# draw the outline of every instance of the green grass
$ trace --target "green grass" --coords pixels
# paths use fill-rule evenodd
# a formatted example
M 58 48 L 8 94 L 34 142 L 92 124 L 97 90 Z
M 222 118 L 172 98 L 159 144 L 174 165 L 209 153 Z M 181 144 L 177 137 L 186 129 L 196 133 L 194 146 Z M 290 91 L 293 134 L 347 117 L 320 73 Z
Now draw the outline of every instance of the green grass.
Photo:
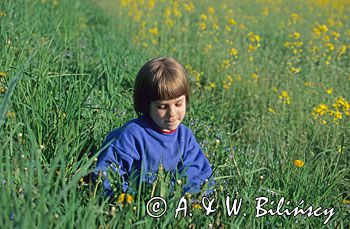
M 0 2 L 0 71 L 7 74 L 0 78 L 0 114 L 0 144 L 1 214 L 0 223 L 3 227 L 78 228 L 138 227 L 142 228 L 204 226 L 250 227 L 317 228 L 322 226 L 326 217 L 282 217 L 270 216 L 255 218 L 256 197 L 265 196 L 276 202 L 283 196 L 294 208 L 304 199 L 304 206 L 335 208 L 335 214 L 326 226 L 342 228 L 349 226 L 349 205 L 342 202 L 350 199 L 349 138 L 350 134 L 349 117 L 345 113 L 337 125 L 333 123 L 333 116 L 322 117 L 328 122 L 324 126 L 310 114 L 320 102 L 330 107 L 341 95 L 349 102 L 350 81 L 349 50 L 339 58 L 335 52 L 323 51 L 333 59 L 329 65 L 325 65 L 326 57 L 312 60 L 311 44 L 324 48 L 326 41 L 312 38 L 312 28 L 327 23 L 330 32 L 337 31 L 341 34 L 338 41 L 331 39 L 337 48 L 350 44 L 349 26 L 346 22 L 350 14 L 347 7 L 340 15 L 335 7 L 328 11 L 310 0 L 308 7 L 283 1 L 279 4 L 268 5 L 263 0 L 253 5 L 236 1 L 225 3 L 236 11 L 232 14 L 238 24 L 229 34 L 220 29 L 220 35 L 211 34 L 209 28 L 204 32 L 197 29 L 201 14 L 207 12 L 210 0 L 197 5 L 195 11 L 174 19 L 176 25 L 170 29 L 162 22 L 167 3 L 157 3 L 153 12 L 144 16 L 145 28 L 128 16 L 128 8 L 110 1 L 73 1 L 5 0 Z M 217 185 L 214 197 L 219 208 L 216 212 L 206 217 L 204 209 L 192 209 L 193 216 L 173 218 L 181 196 L 181 186 L 177 185 L 175 194 L 165 190 L 168 207 L 168 212 L 157 220 L 147 215 L 146 204 L 151 196 L 151 187 L 142 185 L 132 204 L 114 205 L 102 197 L 102 189 L 79 181 L 93 170 L 96 156 L 89 157 L 91 151 L 97 151 L 109 131 L 136 117 L 132 102 L 133 81 L 139 68 L 148 60 L 157 56 L 173 56 L 188 67 L 192 88 L 191 102 L 184 123 L 191 128 L 213 167 Z M 304 44 L 302 53 L 297 57 L 283 43 L 292 41 L 288 34 L 296 31 L 300 32 Z M 228 216 L 223 204 L 227 195 L 233 198 L 242 198 L 242 211 L 236 216 Z M 250 42 L 247 34 L 252 31 L 261 37 L 261 45 L 255 52 L 246 52 Z M 222 68 L 222 60 L 234 58 L 228 54 L 231 47 L 238 49 L 238 57 L 229 68 Z M 219 6 L 213 5 L 221 29 L 225 27 L 225 16 Z M 299 13 L 304 19 L 287 27 L 291 12 Z M 169 179 L 165 173 L 163 179 L 159 179 L 155 192 L 159 194 L 161 185 L 167 187 Z M 235 80 L 229 89 L 225 90 L 222 85 L 228 74 Z M 291 104 L 282 103 L 279 97 L 286 90 L 291 98 Z M 300 74 L 291 74 L 288 62 L 302 69 Z M 301 169 L 293 165 L 294 159 L 301 159 L 306 163 Z M 158 36 L 148 33 L 158 20 Z M 329 23 L 329 18 L 343 22 L 343 28 Z M 270 17 L 263 17 L 260 13 L 265 6 L 270 10 Z M 202 50 L 209 44 L 214 46 L 206 53 Z M 333 87 L 333 94 L 327 94 L 324 90 Z M 255 72 L 259 77 L 256 82 L 251 76 Z M 238 25 L 243 23 L 246 29 L 238 29 Z M 209 88 L 210 82 L 215 82 L 215 88 Z M 247 61 L 250 56 L 254 57 L 254 61 Z M 269 112 L 267 108 L 273 108 L 275 112 Z M 157 40 L 157 45 L 152 44 L 153 39 Z M 181 32 L 182 26 L 188 32 Z M 234 43 L 226 43 L 227 38 Z M 200 80 L 195 80 L 198 72 Z M 320 14 L 313 14 L 316 9 Z

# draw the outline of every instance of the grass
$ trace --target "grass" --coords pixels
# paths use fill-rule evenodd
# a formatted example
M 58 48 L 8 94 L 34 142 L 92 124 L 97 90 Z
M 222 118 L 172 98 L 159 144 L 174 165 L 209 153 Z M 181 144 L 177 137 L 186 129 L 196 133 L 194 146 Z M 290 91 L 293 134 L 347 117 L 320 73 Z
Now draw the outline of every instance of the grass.
M 0 134 L 1 224 L 5 227 L 143 227 L 243 227 L 322 227 L 326 217 L 307 217 L 267 216 L 256 218 L 256 197 L 265 196 L 277 203 L 281 197 L 291 201 L 290 208 L 297 206 L 303 200 L 303 207 L 310 206 L 335 209 L 335 214 L 326 226 L 344 228 L 350 225 L 349 218 L 349 116 L 345 107 L 349 100 L 349 55 L 350 29 L 348 23 L 349 11 L 345 1 L 270 2 L 264 1 L 253 2 L 223 1 L 217 5 L 205 0 L 187 12 L 190 2 L 158 2 L 152 6 L 152 1 L 138 2 L 86 1 L 48 0 L 14 1 L 5 0 L 0 3 L 0 93 Z M 166 189 L 170 177 L 165 173 L 158 180 L 155 193 L 165 192 L 168 206 L 166 214 L 156 220 L 147 215 L 146 206 L 153 188 L 143 185 L 131 204 L 116 204 L 103 198 L 101 189 L 82 179 L 92 171 L 99 148 L 107 133 L 135 117 L 132 101 L 132 89 L 135 76 L 141 65 L 154 56 L 173 56 L 185 65 L 189 73 L 192 89 L 191 103 L 186 115 L 185 124 L 191 128 L 213 167 L 217 185 L 214 195 L 218 209 L 207 217 L 204 209 L 191 209 L 192 216 L 174 218 L 181 196 L 181 185 L 175 185 L 175 194 Z M 229 216 L 225 207 L 226 196 L 242 199 L 242 211 L 236 216 Z M 298 168 L 292 162 L 296 159 L 303 160 L 303 167 Z M 318 107 L 322 104 L 327 105 L 324 114 Z

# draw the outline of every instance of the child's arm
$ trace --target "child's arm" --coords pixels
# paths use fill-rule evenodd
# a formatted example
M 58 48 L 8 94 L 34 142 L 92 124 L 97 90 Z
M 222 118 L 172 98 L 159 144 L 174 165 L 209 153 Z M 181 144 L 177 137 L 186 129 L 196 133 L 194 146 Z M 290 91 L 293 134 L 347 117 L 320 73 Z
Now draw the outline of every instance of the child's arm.
M 104 150 L 99 154 L 97 164 L 95 171 L 95 177 L 99 171 L 102 172 L 103 185 L 107 196 L 113 196 L 113 191 L 109 181 L 107 172 L 110 167 L 113 172 L 117 172 L 122 179 L 122 186 L 123 192 L 126 192 L 128 188 L 128 181 L 127 183 L 128 174 L 130 174 L 134 161 L 139 159 L 137 151 L 135 148 L 135 144 L 129 138 L 122 134 L 116 138 L 112 138 L 108 137 L 103 145 Z M 129 150 L 121 150 L 121 148 L 127 149 Z
M 114 146 L 110 144 L 99 154 L 96 168 L 94 174 L 96 179 L 100 172 L 100 176 L 102 176 L 102 180 L 106 196 L 112 197 L 113 193 L 111 186 L 108 180 L 108 177 L 107 172 L 110 167 L 113 172 L 116 172 L 117 170 L 115 166 L 116 165 L 118 164 L 117 160 L 114 153 Z M 105 146 L 102 147 L 106 147 L 106 144 Z
M 184 188 L 184 192 L 196 193 L 200 191 L 200 187 L 205 181 L 210 179 L 212 174 L 212 169 L 210 164 L 207 158 L 204 153 L 201 149 L 191 131 L 189 142 L 188 143 L 187 152 L 184 153 L 184 157 L 182 169 L 186 169 L 186 174 L 188 178 L 188 182 Z M 209 182 L 209 186 L 213 185 L 214 181 L 211 179 Z M 209 193 L 213 190 L 207 190 L 207 193 Z

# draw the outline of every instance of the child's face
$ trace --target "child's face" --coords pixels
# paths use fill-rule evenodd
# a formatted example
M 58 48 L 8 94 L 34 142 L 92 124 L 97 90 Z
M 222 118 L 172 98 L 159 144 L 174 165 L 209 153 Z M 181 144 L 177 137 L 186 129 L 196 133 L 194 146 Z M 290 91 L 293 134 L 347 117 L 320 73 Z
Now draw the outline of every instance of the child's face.
M 186 99 L 185 95 L 183 95 L 175 99 L 169 100 L 162 100 L 152 101 L 150 105 L 150 116 L 155 123 L 160 127 L 162 131 L 168 132 L 177 128 L 183 119 L 185 115 L 186 111 Z

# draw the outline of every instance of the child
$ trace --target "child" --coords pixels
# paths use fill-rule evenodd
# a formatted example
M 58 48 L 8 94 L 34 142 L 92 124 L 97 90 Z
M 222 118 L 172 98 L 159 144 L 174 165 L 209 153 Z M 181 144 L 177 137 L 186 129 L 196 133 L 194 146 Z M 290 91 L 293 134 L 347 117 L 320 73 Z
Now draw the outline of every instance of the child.
M 98 157 L 96 172 L 103 171 L 103 184 L 108 196 L 113 194 L 109 181 L 106 179 L 108 167 L 112 167 L 112 171 L 117 171 L 121 177 L 123 182 L 123 192 L 128 192 L 130 175 L 134 173 L 141 176 L 142 181 L 153 183 L 156 178 L 155 174 L 161 164 L 165 171 L 179 172 L 188 176 L 188 182 L 184 187 L 184 192 L 196 193 L 200 191 L 200 187 L 206 179 L 210 178 L 212 170 L 208 160 L 202 151 L 190 129 L 181 123 L 185 116 L 186 108 L 190 99 L 190 90 L 186 72 L 182 65 L 173 58 L 156 58 L 146 63 L 140 70 L 137 75 L 134 87 L 134 109 L 139 117 L 126 123 L 123 127 L 113 130 L 107 137 L 104 143 L 104 149 Z

